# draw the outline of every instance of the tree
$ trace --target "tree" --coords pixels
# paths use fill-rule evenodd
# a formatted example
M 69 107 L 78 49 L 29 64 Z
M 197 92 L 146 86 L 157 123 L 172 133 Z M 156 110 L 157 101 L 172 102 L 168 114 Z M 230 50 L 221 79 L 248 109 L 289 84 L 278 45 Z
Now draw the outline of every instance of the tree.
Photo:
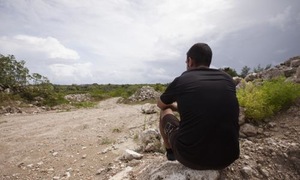
M 221 68 L 219 69 L 225 72 L 231 76 L 231 77 L 235 77 L 239 75 L 237 74 L 236 70 L 233 69 L 229 67 L 224 67 L 226 68 Z
M 266 70 L 270 69 L 272 66 L 271 64 L 266 65 L 266 67 L 265 68 L 261 67 L 260 63 L 258 66 L 253 68 L 253 72 L 258 73 L 263 71 Z
M 49 84 L 50 82 L 47 77 L 41 75 L 37 73 L 33 73 L 31 77 L 30 76 L 30 80 L 34 83 L 33 84 L 37 85 L 38 84 Z
M 13 55 L 4 56 L 0 53 L 0 85 L 5 88 L 9 88 L 13 90 L 18 92 L 23 89 L 24 89 L 24 87 L 32 82 L 36 85 L 39 84 L 45 84 L 50 83 L 48 79 L 45 77 L 37 73 L 35 73 L 32 75 L 29 74 L 29 70 L 25 66 L 25 60 L 17 61 Z
M 267 66 L 266 64 L 265 70 L 267 70 L 271 68 L 272 66 L 273 65 L 269 64 Z
M 262 68 L 260 64 L 258 66 L 253 68 L 253 72 L 256 73 L 258 73 L 264 70 L 264 68 Z
M 248 74 L 249 73 L 251 68 L 247 66 L 244 66 L 241 71 L 240 77 L 241 76 L 243 78 L 245 78 Z
M 19 88 L 26 85 L 28 82 L 28 78 L 30 77 L 29 72 L 29 70 L 23 65 L 25 65 L 25 61 L 21 60 L 22 61 L 17 61 L 13 55 L 9 55 L 6 57 L 0 54 L 0 84 L 6 88 L 18 89 Z

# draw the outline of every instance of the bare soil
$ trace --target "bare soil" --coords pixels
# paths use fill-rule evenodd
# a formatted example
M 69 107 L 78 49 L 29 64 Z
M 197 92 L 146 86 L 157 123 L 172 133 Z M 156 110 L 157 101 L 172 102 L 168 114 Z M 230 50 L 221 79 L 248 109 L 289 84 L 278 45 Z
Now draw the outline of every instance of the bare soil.
M 114 163 L 116 158 L 121 155 L 126 148 L 132 149 L 135 145 L 135 140 L 140 131 L 144 129 L 148 122 L 155 122 L 152 117 L 158 115 L 145 115 L 140 112 L 141 105 L 133 105 L 117 104 L 117 98 L 113 98 L 99 103 L 96 108 L 86 109 L 82 109 L 66 112 L 48 112 L 31 115 L 15 115 L 1 116 L 0 123 L 0 179 L 53 179 L 58 179 L 71 177 L 71 179 L 103 179 L 98 171 Z
M 107 179 L 130 166 L 137 170 L 150 163 L 156 163 L 165 160 L 164 153 L 145 153 L 142 160 L 121 163 L 118 159 L 125 149 L 133 149 L 137 147 L 138 136 L 141 131 L 152 127 L 157 128 L 158 122 L 158 113 L 147 115 L 141 113 L 141 105 L 134 105 L 118 104 L 116 97 L 99 103 L 96 108 L 74 110 L 62 112 L 45 112 L 37 114 L 23 114 L 0 116 L 0 179 Z M 277 116 L 269 123 L 262 127 L 264 133 L 251 139 L 241 139 L 241 158 L 232 165 L 223 171 L 222 178 L 227 179 L 242 179 L 250 175 L 249 179 L 300 179 L 299 165 L 300 155 L 299 145 L 300 123 L 299 105 L 288 111 Z M 253 172 L 248 173 L 248 165 Z M 134 173 L 130 179 L 135 179 Z

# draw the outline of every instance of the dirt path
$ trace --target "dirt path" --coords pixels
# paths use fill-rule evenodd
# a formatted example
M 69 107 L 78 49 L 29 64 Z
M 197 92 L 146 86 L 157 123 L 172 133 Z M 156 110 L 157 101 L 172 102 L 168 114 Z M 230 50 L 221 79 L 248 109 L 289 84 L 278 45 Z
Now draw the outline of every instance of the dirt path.
M 0 179 L 29 179 L 52 179 L 56 180 L 65 179 L 97 179 L 105 180 L 118 173 L 133 168 L 133 174 L 131 179 L 136 179 L 134 173 L 147 166 L 157 164 L 166 160 L 164 155 L 160 153 L 145 153 L 142 160 L 126 162 L 121 162 L 117 159 L 122 155 L 125 149 L 135 149 L 137 145 L 137 138 L 141 131 L 152 127 L 157 128 L 158 113 L 150 115 L 141 114 L 141 105 L 133 105 L 117 104 L 117 97 L 99 103 L 97 107 L 89 109 L 83 109 L 65 112 L 48 112 L 32 115 L 16 115 L 0 116 Z M 261 132 L 258 136 L 240 140 L 241 148 L 241 158 L 223 171 L 225 179 L 300 179 L 300 173 L 300 101 L 297 105 L 271 119 L 270 122 L 260 127 Z
M 1 116 L 0 123 L 0 179 L 55 179 L 68 178 L 71 174 L 73 179 L 101 179 L 97 172 L 111 163 L 127 148 L 131 148 L 135 145 L 134 140 L 137 135 L 147 123 L 155 121 L 156 115 L 145 115 L 140 112 L 141 105 L 134 105 L 116 104 L 117 98 L 102 101 L 96 108 L 79 110 L 67 112 L 50 112 L 33 115 L 23 115 Z

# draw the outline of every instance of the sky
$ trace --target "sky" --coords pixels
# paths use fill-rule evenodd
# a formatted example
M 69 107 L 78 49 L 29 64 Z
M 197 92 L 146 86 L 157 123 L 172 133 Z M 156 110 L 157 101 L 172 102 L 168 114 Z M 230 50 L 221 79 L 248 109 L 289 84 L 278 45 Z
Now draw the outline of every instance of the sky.
M 74 0 L 0 0 L 0 55 L 14 55 L 17 60 L 25 60 L 30 73 L 38 73 L 46 77 L 54 84 L 117 84 L 168 83 L 181 74 L 186 70 L 186 53 L 193 44 L 200 42 L 207 43 L 213 51 L 212 68 L 231 67 L 239 73 L 244 65 L 251 68 L 259 66 L 264 67 L 270 64 L 274 66 L 292 57 L 300 55 L 300 0 L 294 0 L 184 0 Z

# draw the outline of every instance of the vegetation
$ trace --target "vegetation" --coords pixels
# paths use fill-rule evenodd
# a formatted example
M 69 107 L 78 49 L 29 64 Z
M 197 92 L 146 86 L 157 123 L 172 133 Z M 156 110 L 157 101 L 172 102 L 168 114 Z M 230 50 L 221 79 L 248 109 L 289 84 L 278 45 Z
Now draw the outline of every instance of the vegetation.
M 243 78 L 245 78 L 249 73 L 251 68 L 247 66 L 244 66 L 241 71 L 240 77 L 241 76 Z
M 253 68 L 253 72 L 256 73 L 258 73 L 265 70 L 270 69 L 272 65 L 270 64 L 266 65 L 266 67 L 265 68 L 261 67 L 260 63 L 258 66 Z
M 25 67 L 25 61 L 21 60 L 21 61 L 16 60 L 13 55 L 4 56 L 0 54 L 0 105 L 8 105 L 15 101 L 21 101 L 27 103 L 32 103 L 38 106 L 50 106 L 50 107 L 63 104 L 70 104 L 76 107 L 93 107 L 97 101 L 112 97 L 120 97 L 127 98 L 143 86 L 149 84 L 141 84 L 131 85 L 127 84 L 121 85 L 116 85 L 110 84 L 100 85 L 95 83 L 90 85 L 57 85 L 51 84 L 47 78 L 37 73 L 30 74 L 28 68 Z M 63 97 L 69 94 L 90 94 L 93 100 L 86 102 L 70 102 Z M 150 84 L 156 91 L 164 91 L 167 85 L 161 84 Z M 7 93 L 3 91 L 5 89 L 11 91 Z
M 251 120 L 257 122 L 266 118 L 272 116 L 279 111 L 290 106 L 294 101 L 295 99 L 300 98 L 300 84 L 295 84 L 291 82 L 285 82 L 285 78 L 272 79 L 274 80 L 265 81 L 260 84 L 254 82 L 250 82 L 246 84 L 244 84 L 244 88 L 242 88 L 237 91 L 237 95 L 240 105 L 245 108 L 245 114 L 246 118 Z
M 157 91 L 163 92 L 166 88 L 168 84 L 126 84 L 122 85 L 106 84 L 75 85 L 59 85 L 51 84 L 47 78 L 37 73 L 30 74 L 28 69 L 25 66 L 25 61 L 17 61 L 13 55 L 4 56 L 0 54 L 0 106 L 7 105 L 12 102 L 20 102 L 31 103 L 38 106 L 53 106 L 67 104 L 79 108 L 93 107 L 98 101 L 112 97 L 122 97 L 126 99 L 143 86 L 147 85 L 152 87 Z M 237 95 L 240 105 L 245 108 L 245 114 L 247 119 L 257 122 L 273 115 L 279 111 L 288 107 L 295 99 L 300 98 L 300 84 L 294 84 L 291 82 L 285 82 L 285 78 L 279 78 L 274 80 L 259 82 L 254 82 L 244 83 L 242 87 L 237 91 Z M 70 94 L 89 94 L 91 98 L 87 101 L 79 102 L 73 102 L 65 99 L 65 96 Z M 233 77 L 238 75 L 234 69 L 228 67 L 221 69 Z M 264 69 L 259 65 L 252 70 L 255 72 L 259 72 L 268 69 L 272 66 L 268 64 Z M 248 66 L 244 66 L 240 76 L 244 77 L 250 72 L 250 68 Z M 115 129 L 114 132 L 118 132 L 119 129 Z M 5 92 L 8 88 L 10 92 Z
M 219 69 L 225 72 L 231 76 L 231 77 L 235 77 L 238 76 L 238 75 L 235 69 L 233 69 L 229 67 L 224 67 L 226 68 L 221 68 Z
M 45 77 L 37 73 L 29 74 L 29 70 L 25 66 L 25 60 L 17 61 L 13 55 L 4 56 L 0 54 L 0 85 L 5 88 L 9 88 L 15 91 L 22 91 L 24 87 L 30 83 L 31 82 L 34 84 L 40 84 L 49 83 L 49 80 Z

